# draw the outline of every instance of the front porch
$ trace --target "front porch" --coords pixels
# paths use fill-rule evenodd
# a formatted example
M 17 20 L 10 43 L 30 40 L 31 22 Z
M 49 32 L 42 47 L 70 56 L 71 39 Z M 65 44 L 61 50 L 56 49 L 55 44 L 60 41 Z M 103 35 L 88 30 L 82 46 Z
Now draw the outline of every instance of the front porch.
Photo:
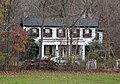
M 60 57 L 58 56 L 64 57 L 68 57 L 66 56 L 72 54 L 77 56 L 79 60 L 85 60 L 85 46 L 83 45 L 73 45 L 72 48 L 72 52 L 70 52 L 70 50 L 69 46 L 65 45 L 50 45 L 44 44 L 42 47 L 42 51 L 43 49 L 42 54 L 42 58 L 47 57 Z

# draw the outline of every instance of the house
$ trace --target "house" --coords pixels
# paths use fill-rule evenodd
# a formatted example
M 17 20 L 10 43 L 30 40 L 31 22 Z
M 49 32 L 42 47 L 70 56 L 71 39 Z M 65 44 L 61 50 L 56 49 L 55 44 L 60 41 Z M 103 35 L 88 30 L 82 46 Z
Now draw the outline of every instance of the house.
M 42 54 L 42 58 L 46 56 L 63 56 L 63 57 L 67 56 L 67 50 L 69 51 L 69 55 L 71 53 L 68 47 L 67 46 L 68 44 L 69 46 L 71 42 L 72 44 L 72 51 L 73 51 L 72 53 L 75 53 L 75 48 L 76 50 L 77 55 L 80 60 L 85 60 L 85 55 L 86 47 L 89 46 L 89 43 L 96 39 L 100 42 L 98 43 L 102 43 L 103 36 L 103 32 L 100 28 L 99 30 L 98 21 L 96 19 L 82 18 L 78 19 L 76 23 L 73 25 L 77 18 L 71 18 L 67 19 L 64 23 L 63 18 L 54 18 L 56 19 L 49 18 L 45 18 L 44 21 L 43 34 Z M 38 46 L 40 45 L 41 33 L 42 22 L 43 20 L 41 17 L 37 17 L 33 16 L 34 17 L 29 17 L 24 20 L 23 23 L 23 28 L 27 31 L 31 31 L 34 39 L 38 45 Z M 72 38 L 72 42 L 71 41 Z

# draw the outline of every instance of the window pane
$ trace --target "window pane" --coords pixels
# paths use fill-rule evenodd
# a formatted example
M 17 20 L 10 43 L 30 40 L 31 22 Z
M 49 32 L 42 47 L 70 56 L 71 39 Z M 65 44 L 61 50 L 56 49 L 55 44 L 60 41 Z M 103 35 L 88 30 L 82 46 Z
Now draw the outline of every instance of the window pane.
M 39 37 L 39 29 L 35 28 L 31 28 L 29 31 L 30 36 L 37 37 Z
M 57 29 L 57 37 L 65 37 L 65 29 Z
M 89 34 L 89 30 L 87 30 L 89 29 L 85 30 L 85 34 Z
M 76 33 L 76 29 L 75 30 L 74 28 L 73 33 Z
M 52 37 L 52 29 L 43 29 L 43 36 L 46 37 Z
M 45 29 L 45 33 L 50 33 L 50 29 Z
M 80 31 L 81 30 L 77 29 L 77 37 L 81 36 L 80 35 Z
M 83 36 L 84 38 L 88 38 L 92 37 L 92 29 L 84 29 L 83 32 Z
M 59 33 L 62 33 L 64 31 L 61 29 L 59 29 Z
M 37 29 L 32 29 L 33 33 L 37 33 Z

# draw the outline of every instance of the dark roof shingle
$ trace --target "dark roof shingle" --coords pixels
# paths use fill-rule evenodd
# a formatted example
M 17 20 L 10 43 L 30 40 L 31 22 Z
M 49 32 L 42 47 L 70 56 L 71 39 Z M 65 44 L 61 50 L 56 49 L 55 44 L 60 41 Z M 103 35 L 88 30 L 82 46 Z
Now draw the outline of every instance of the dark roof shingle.
M 41 26 L 42 24 L 43 19 L 40 17 L 30 17 L 26 18 L 23 22 L 23 25 L 26 26 Z M 73 26 L 98 26 L 98 21 L 95 19 L 81 18 L 76 22 L 77 23 Z M 52 18 L 45 18 L 44 21 L 44 26 L 63 26 L 63 23 L 62 18 L 50 19 Z M 71 18 L 67 20 L 66 23 L 67 25 L 64 26 L 70 26 L 75 22 L 77 18 Z

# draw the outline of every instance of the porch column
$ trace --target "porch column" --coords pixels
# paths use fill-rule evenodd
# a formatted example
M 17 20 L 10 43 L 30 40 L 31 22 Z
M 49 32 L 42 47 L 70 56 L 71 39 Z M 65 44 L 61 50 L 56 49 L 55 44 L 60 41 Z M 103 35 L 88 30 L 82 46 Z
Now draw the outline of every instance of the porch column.
M 99 32 L 99 43 L 102 44 L 103 37 L 103 33 L 101 32 Z
M 56 45 L 56 57 L 59 57 L 58 45 Z
M 69 44 L 68 54 L 70 57 L 71 52 L 70 51 L 70 46 Z
M 82 48 L 82 60 L 85 60 L 85 45 L 83 45 Z
M 65 57 L 64 55 L 65 55 L 64 51 L 64 47 L 62 51 L 62 56 Z
M 44 43 L 42 46 L 42 59 L 44 56 Z

